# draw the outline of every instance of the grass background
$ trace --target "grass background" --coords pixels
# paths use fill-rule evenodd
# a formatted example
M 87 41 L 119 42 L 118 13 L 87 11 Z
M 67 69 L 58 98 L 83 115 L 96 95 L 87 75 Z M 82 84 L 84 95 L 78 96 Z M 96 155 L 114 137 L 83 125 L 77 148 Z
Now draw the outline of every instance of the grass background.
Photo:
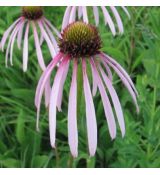
M 96 110 L 98 129 L 98 147 L 95 157 L 91 158 L 88 155 L 88 151 L 86 139 L 85 116 L 85 108 L 81 108 L 82 115 L 78 122 L 79 132 L 79 157 L 73 160 L 71 158 L 67 141 L 67 113 L 69 85 L 69 80 L 65 85 L 63 103 L 63 112 L 57 114 L 57 150 L 51 149 L 49 141 L 48 128 L 48 113 L 42 104 L 41 117 L 41 130 L 38 134 L 35 129 L 36 115 L 36 110 L 34 104 L 34 95 L 37 83 L 41 73 L 37 63 L 36 55 L 33 40 L 33 35 L 30 31 L 29 46 L 29 67 L 27 73 L 23 73 L 21 66 L 22 58 L 22 51 L 19 51 L 15 43 L 13 58 L 14 62 L 14 67 L 5 68 L 5 53 L 0 52 L 0 167 L 160 167 L 160 19 L 160 9 L 157 7 L 130 7 L 129 10 L 131 17 L 130 22 L 119 7 L 125 28 L 125 33 L 121 36 L 117 36 L 113 38 L 108 28 L 104 26 L 102 14 L 99 29 L 103 42 L 103 51 L 109 54 L 117 60 L 127 71 L 131 76 L 140 94 L 138 101 L 140 109 L 140 115 L 136 114 L 134 106 L 128 93 L 121 83 L 118 78 L 114 74 L 114 85 L 118 93 L 123 108 L 126 125 L 126 135 L 122 139 L 119 131 L 116 139 L 112 141 L 108 134 L 108 130 L 100 97 L 98 92 L 94 100 Z M 4 32 L 20 14 L 21 9 L 18 7 L 0 7 L 0 39 Z M 60 30 L 61 24 L 65 8 L 63 7 L 45 7 L 45 16 Z M 50 59 L 50 55 L 45 44 L 43 46 L 43 53 L 47 64 Z M 89 8 L 91 21 L 93 22 L 93 14 Z

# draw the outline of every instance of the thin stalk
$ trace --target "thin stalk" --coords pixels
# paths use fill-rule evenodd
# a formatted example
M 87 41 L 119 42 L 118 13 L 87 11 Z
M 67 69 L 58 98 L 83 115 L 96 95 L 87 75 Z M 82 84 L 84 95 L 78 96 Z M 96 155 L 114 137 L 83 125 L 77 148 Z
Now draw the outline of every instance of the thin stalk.
M 60 159 L 57 145 L 56 144 L 55 150 L 56 162 L 56 168 L 59 168 L 59 161 Z
M 81 107 L 82 95 L 83 83 L 83 79 L 82 66 L 82 62 L 80 61 L 78 65 L 77 78 L 77 117 L 79 120 L 81 113 Z

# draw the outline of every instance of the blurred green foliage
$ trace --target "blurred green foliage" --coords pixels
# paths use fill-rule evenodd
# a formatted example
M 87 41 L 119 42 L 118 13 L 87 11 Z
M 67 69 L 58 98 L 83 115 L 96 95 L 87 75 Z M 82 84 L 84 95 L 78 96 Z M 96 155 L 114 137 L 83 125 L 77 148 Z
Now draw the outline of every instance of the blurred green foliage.
M 114 84 L 119 96 L 123 108 L 126 125 L 126 135 L 122 139 L 119 130 L 116 139 L 112 141 L 109 136 L 101 100 L 98 93 L 94 100 L 96 110 L 98 129 L 98 147 L 95 157 L 91 158 L 88 155 L 88 148 L 86 139 L 85 116 L 84 105 L 81 110 L 82 115 L 78 122 L 79 134 L 79 157 L 73 160 L 70 155 L 67 139 L 67 117 L 68 95 L 70 83 L 71 82 L 67 81 L 64 88 L 63 108 L 63 112 L 57 114 L 57 149 L 53 150 L 50 146 L 48 127 L 48 112 L 43 105 L 41 112 L 41 131 L 37 133 L 35 128 L 36 116 L 36 109 L 34 105 L 34 95 L 37 83 L 41 73 L 37 63 L 33 40 L 33 35 L 30 31 L 29 46 L 29 68 L 26 74 L 22 72 L 22 51 L 18 50 L 15 43 L 13 58 L 14 62 L 14 67 L 5 68 L 5 53 L 0 52 L 0 146 L 0 167 L 160 167 L 160 19 L 160 9 L 157 7 L 130 7 L 129 10 L 131 17 L 130 22 L 119 8 L 125 27 L 125 33 L 121 36 L 112 37 L 108 28 L 104 26 L 103 18 L 101 14 L 101 21 L 99 29 L 103 42 L 103 51 L 109 54 L 113 57 L 125 68 L 132 78 L 139 92 L 139 97 L 138 101 L 140 109 L 140 115 L 136 114 L 135 108 L 128 93 L 114 73 Z M 4 32 L 21 13 L 19 7 L 0 7 L 0 39 Z M 45 16 L 60 30 L 61 24 L 65 8 L 63 7 L 45 7 Z M 46 45 L 44 43 L 43 52 L 47 62 L 51 59 Z M 92 22 L 93 13 L 89 13 Z

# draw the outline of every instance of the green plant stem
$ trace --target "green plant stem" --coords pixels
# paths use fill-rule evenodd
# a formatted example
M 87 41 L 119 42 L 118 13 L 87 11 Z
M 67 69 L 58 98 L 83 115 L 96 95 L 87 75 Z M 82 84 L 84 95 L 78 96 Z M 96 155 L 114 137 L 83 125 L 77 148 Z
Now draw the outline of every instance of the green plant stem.
M 59 161 L 60 159 L 57 145 L 56 144 L 55 150 L 56 162 L 56 166 L 58 169 L 59 165 Z
M 153 134 L 152 131 L 153 133 L 154 123 L 154 118 L 156 111 L 156 103 L 157 99 L 156 101 L 157 95 L 157 87 L 155 83 L 153 93 L 153 100 L 151 112 L 151 116 L 150 120 L 151 126 L 149 130 L 149 136 L 150 138 Z M 149 158 L 152 154 L 151 153 L 151 144 L 148 144 L 147 151 L 148 156 Z M 157 81 L 159 74 L 159 65 L 157 65 L 156 68 L 156 76 L 155 74 L 156 81 Z
M 82 68 L 82 64 L 80 61 L 78 65 L 77 80 L 77 116 L 78 120 L 79 120 L 81 113 L 81 106 L 82 96 L 83 82 L 83 77 Z
M 68 168 L 73 168 L 73 163 L 74 159 L 72 155 L 70 153 L 70 156 L 68 162 Z
M 132 18 L 133 19 L 132 22 L 131 26 L 132 25 L 130 40 L 130 51 L 128 64 L 129 64 L 128 70 L 130 74 L 132 70 L 133 57 L 134 57 L 135 43 L 134 37 L 135 33 L 135 20 Z M 132 17 L 134 16 L 132 14 L 131 13 Z

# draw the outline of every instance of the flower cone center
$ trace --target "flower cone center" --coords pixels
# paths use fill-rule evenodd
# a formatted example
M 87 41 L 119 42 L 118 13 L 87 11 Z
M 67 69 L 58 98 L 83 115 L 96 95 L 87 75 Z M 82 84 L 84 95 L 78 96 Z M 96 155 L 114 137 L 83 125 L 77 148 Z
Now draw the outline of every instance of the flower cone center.
M 26 6 L 22 7 L 22 15 L 26 18 L 30 20 L 36 20 L 42 17 L 43 15 L 43 8 L 39 6 Z
M 64 30 L 61 35 L 62 37 L 63 38 L 59 39 L 59 45 L 61 52 L 71 55 L 73 57 L 77 57 L 90 56 L 94 55 L 98 53 L 100 48 L 101 48 L 101 39 L 98 32 L 97 28 L 89 24 L 88 24 L 78 21 L 79 22 L 75 22 L 67 26 Z

